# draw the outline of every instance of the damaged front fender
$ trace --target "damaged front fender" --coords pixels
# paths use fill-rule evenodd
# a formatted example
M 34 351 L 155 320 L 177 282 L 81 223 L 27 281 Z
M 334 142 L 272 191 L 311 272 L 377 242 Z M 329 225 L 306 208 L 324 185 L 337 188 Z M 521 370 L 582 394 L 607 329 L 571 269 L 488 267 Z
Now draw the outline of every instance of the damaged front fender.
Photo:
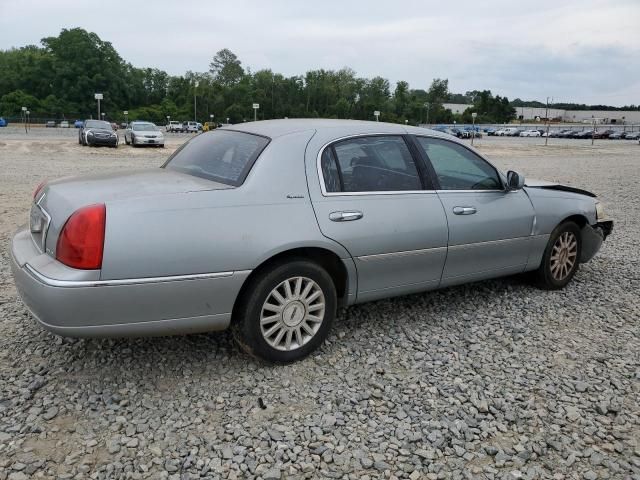
M 602 221 L 593 226 L 587 224 L 581 229 L 582 244 L 580 260 L 581 263 L 585 263 L 589 261 L 597 254 L 601 247 L 603 242 L 611 232 L 613 227 L 613 221 Z

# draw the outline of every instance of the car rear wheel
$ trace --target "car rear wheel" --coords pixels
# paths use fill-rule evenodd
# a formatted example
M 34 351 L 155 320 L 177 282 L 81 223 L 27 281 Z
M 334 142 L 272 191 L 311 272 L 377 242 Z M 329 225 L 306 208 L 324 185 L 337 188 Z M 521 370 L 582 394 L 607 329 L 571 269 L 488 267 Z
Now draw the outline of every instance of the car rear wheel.
M 337 294 L 331 277 L 320 265 L 307 260 L 301 259 L 285 263 L 260 273 L 253 279 L 239 305 L 232 329 L 236 340 L 243 350 L 251 355 L 270 362 L 281 363 L 289 363 L 303 358 L 320 346 L 328 334 L 336 314 Z
M 579 268 L 579 262 L 581 251 L 581 236 L 579 226 L 573 222 L 564 222 L 557 227 L 552 233 L 544 253 L 542 261 L 540 266 L 536 272 L 536 278 L 538 285 L 542 288 L 549 290 L 562 289 L 569 283 Z
M 125 144 L 128 145 L 130 144 L 129 140 L 128 140 L 126 135 L 124 136 Z

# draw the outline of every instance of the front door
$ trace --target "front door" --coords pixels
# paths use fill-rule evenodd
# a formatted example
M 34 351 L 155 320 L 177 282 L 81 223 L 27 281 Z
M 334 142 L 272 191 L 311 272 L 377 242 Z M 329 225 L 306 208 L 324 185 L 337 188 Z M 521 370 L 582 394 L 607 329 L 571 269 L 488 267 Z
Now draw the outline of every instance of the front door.
M 506 191 L 499 173 L 493 166 L 469 149 L 459 143 L 443 139 L 426 137 L 415 137 L 420 150 L 425 154 L 438 182 L 438 194 L 445 211 L 449 228 L 448 253 L 442 279 L 442 286 L 522 272 L 527 264 L 534 218 L 534 209 L 524 190 Z
M 416 163 L 407 139 L 401 135 L 369 135 L 344 139 L 325 147 L 318 156 L 318 150 L 308 149 L 307 162 L 317 162 L 321 191 L 313 197 L 313 205 L 320 228 L 324 235 L 342 244 L 353 256 L 358 273 L 358 301 L 362 301 L 435 288 L 439 285 L 446 256 L 447 236 L 446 216 L 436 192 L 425 183 L 424 167 Z

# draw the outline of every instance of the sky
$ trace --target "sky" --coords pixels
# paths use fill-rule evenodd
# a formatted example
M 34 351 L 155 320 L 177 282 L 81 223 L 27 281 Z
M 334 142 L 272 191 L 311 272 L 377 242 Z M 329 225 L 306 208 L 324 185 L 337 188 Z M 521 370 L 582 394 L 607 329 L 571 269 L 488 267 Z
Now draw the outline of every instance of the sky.
M 433 78 L 448 78 L 451 92 L 463 93 L 469 90 L 488 90 L 511 99 L 541 100 L 552 97 L 553 101 L 621 106 L 640 103 L 640 0 L 544 0 L 524 1 L 458 0 L 453 1 L 383 0 L 260 0 L 126 0 L 0 0 L 0 49 L 39 43 L 41 38 L 56 35 L 64 28 L 80 27 L 98 34 L 103 40 L 111 42 L 123 58 L 135 66 L 158 68 L 175 75 L 206 71 L 213 55 L 222 48 L 230 48 L 251 71 L 268 68 L 288 76 L 302 74 L 311 69 L 339 69 L 348 65 L 363 77 L 383 76 L 393 83 L 406 79 L 412 88 L 427 88 Z

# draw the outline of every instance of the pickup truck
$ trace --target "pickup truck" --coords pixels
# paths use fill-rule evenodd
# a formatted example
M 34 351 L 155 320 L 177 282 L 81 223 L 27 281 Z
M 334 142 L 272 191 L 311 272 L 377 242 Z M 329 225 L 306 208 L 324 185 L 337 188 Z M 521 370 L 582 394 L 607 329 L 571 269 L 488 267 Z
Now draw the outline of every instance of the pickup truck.
M 166 131 L 169 132 L 181 132 L 185 131 L 183 122 L 174 121 L 170 121 L 168 125 L 166 127 Z

